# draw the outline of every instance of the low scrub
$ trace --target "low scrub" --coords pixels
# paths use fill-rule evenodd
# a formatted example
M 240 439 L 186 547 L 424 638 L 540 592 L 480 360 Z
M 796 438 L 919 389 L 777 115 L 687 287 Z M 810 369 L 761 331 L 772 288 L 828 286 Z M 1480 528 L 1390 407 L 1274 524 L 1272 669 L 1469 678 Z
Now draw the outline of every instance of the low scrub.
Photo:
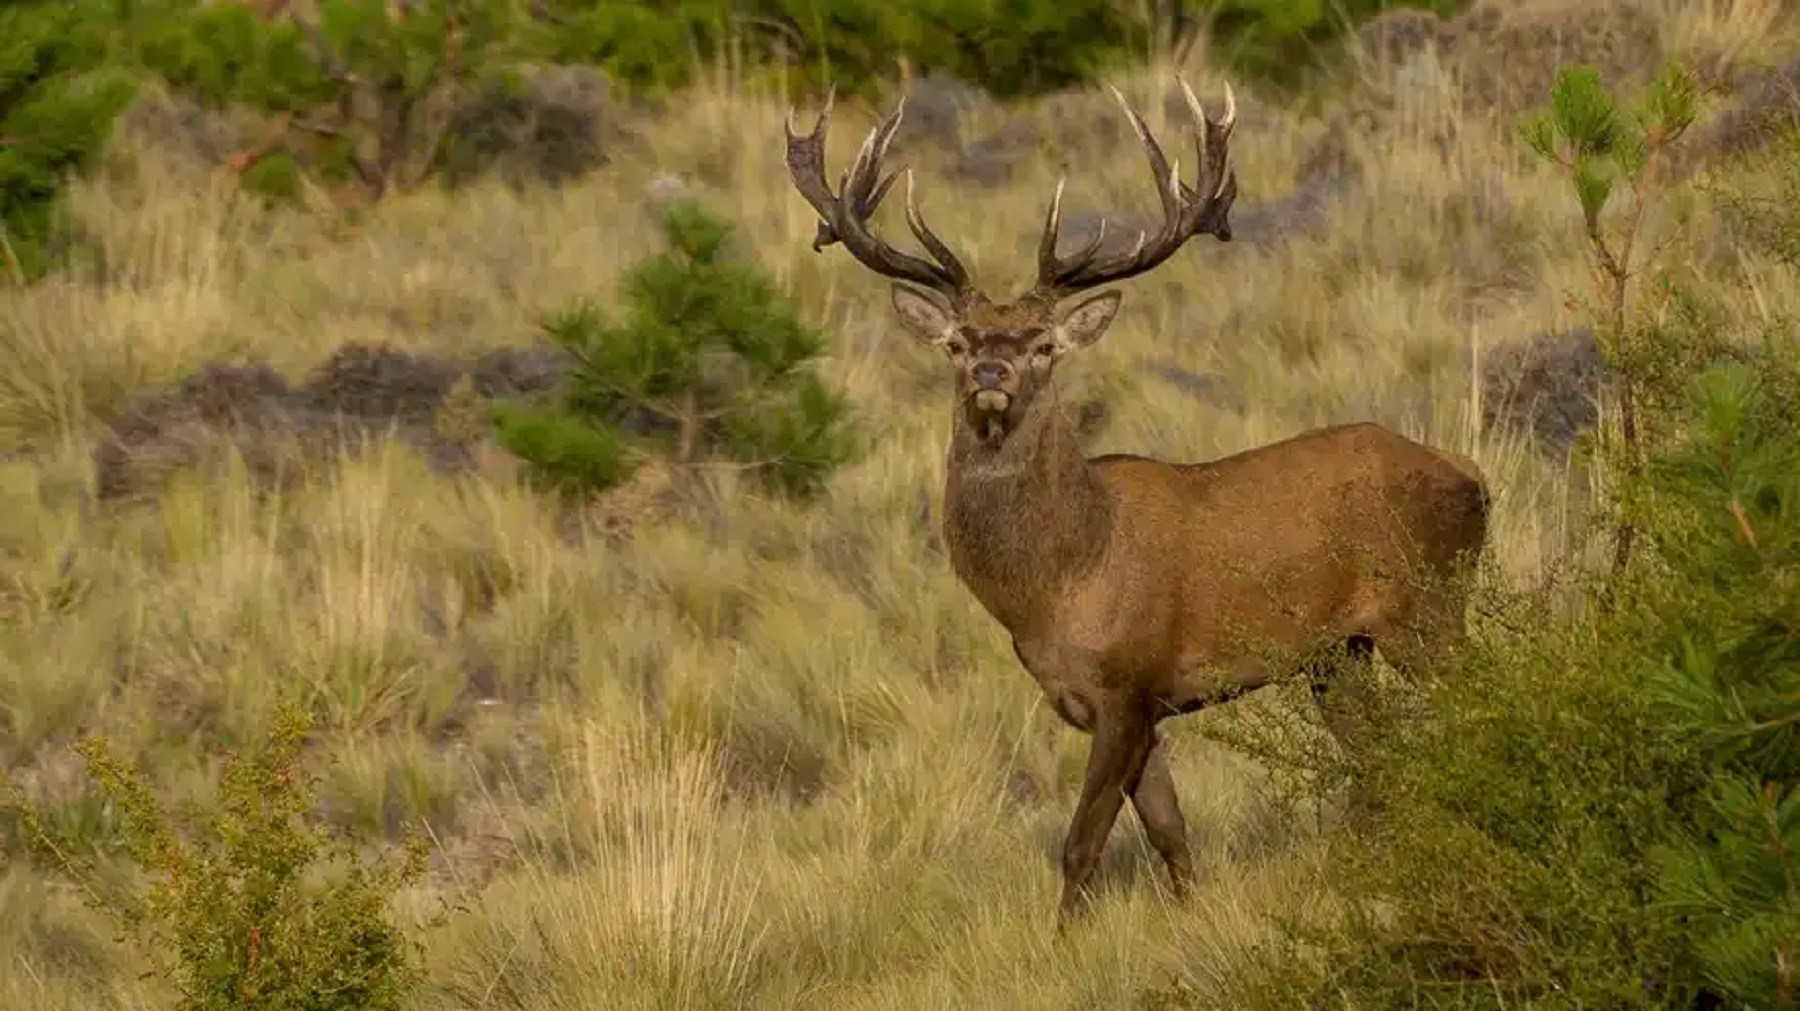
M 1701 301 L 1683 295 L 1652 319 L 1630 313 L 1631 240 L 1613 245 L 1604 214 L 1615 179 L 1629 195 L 1628 226 L 1635 229 L 1651 177 L 1640 172 L 1646 147 L 1692 110 L 1669 96 L 1684 78 L 1667 76 L 1631 117 L 1586 70 L 1565 72 L 1550 117 L 1535 122 L 1534 143 L 1569 169 L 1607 293 L 1598 309 L 1610 364 L 1637 410 L 1633 430 L 1602 442 L 1598 456 L 1618 478 L 1603 538 L 1636 542 L 1603 572 L 1571 574 L 1562 586 L 1525 593 L 1490 588 L 1476 618 L 1475 640 L 1455 674 L 1422 691 L 1390 689 L 1364 715 L 1378 728 L 1367 754 L 1284 753 L 1308 793 L 1319 798 L 1347 777 L 1361 777 L 1383 806 L 1374 826 L 1335 834 L 1331 847 L 1336 913 L 1289 924 L 1287 944 L 1244 978 L 1259 1007 L 1613 1008 L 1794 1007 L 1800 999 L 1800 866 L 1800 560 L 1800 360 L 1785 324 L 1765 334 L 1720 334 Z M 1777 230 L 1800 231 L 1791 209 Z
M 179 1011 L 394 1011 L 405 1006 L 421 981 L 418 943 L 394 920 L 389 902 L 424 873 L 425 848 L 415 840 L 398 860 L 367 863 L 348 841 L 327 835 L 318 818 L 311 781 L 300 765 L 310 721 L 299 708 L 288 708 L 276 719 L 267 744 L 227 760 L 211 810 L 175 812 L 159 801 L 143 773 L 117 756 L 104 738 L 91 738 L 77 747 L 89 775 L 116 812 L 117 841 L 143 881 L 110 873 L 48 827 L 32 806 L 15 795 L 6 802 L 37 855 L 81 884 L 93 904 L 116 919 L 178 993 Z

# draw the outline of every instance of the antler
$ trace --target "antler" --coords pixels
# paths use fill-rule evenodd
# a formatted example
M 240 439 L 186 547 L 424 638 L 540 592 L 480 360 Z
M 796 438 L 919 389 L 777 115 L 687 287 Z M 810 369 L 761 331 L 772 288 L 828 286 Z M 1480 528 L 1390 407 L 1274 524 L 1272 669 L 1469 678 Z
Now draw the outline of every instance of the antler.
M 1156 236 L 1148 238 L 1141 232 L 1131 251 L 1106 257 L 1097 257 L 1105 235 L 1105 219 L 1086 245 L 1067 259 L 1057 256 L 1063 183 L 1059 182 L 1049 209 L 1039 249 L 1037 296 L 1056 300 L 1090 287 L 1139 275 L 1160 265 L 1193 236 L 1207 232 L 1226 242 L 1232 238 L 1227 214 L 1236 194 L 1235 172 L 1229 168 L 1229 140 L 1235 125 L 1235 100 L 1228 84 L 1225 89 L 1225 111 L 1218 123 L 1209 119 L 1186 81 L 1177 77 L 1196 128 L 1194 142 L 1200 172 L 1193 187 L 1179 180 L 1179 165 L 1171 166 L 1144 122 L 1115 86 L 1112 90 L 1146 150 L 1162 206 L 1164 221 Z
M 893 112 L 870 132 L 850 169 L 840 178 L 839 193 L 834 194 L 828 186 L 824 168 L 825 138 L 835 96 L 835 87 L 831 89 L 811 134 L 799 135 L 795 128 L 795 112 L 791 109 L 786 126 L 786 161 L 795 186 L 822 218 L 813 245 L 815 252 L 840 241 L 860 263 L 881 275 L 920 284 L 959 302 L 971 292 L 970 277 L 962 263 L 925 223 L 916 203 L 911 172 L 907 170 L 906 218 L 914 235 L 937 262 L 933 263 L 892 247 L 871 232 L 868 221 L 886 195 L 899 172 L 881 177 L 881 163 L 900 123 L 905 104 L 903 97 Z

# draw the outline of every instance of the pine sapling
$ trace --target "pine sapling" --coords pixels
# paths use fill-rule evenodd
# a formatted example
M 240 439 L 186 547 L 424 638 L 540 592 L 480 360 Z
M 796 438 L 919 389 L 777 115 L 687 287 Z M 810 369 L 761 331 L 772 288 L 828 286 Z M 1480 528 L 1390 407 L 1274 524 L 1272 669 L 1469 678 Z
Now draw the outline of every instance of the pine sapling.
M 1646 215 L 1660 192 L 1659 168 L 1669 151 L 1696 119 L 1699 91 L 1689 73 L 1673 64 L 1648 87 L 1635 110 L 1625 111 L 1593 67 L 1577 65 L 1563 69 L 1553 89 L 1549 109 L 1529 118 L 1522 129 L 1527 145 L 1566 174 L 1574 190 L 1593 263 L 1601 348 L 1615 369 L 1622 471 L 1628 483 L 1641 473 L 1642 461 L 1635 358 L 1631 344 L 1630 298 L 1635 278 L 1660 250 L 1640 251 Z M 1614 546 L 1613 570 L 1620 571 L 1629 563 L 1636 532 L 1633 522 L 1621 521 Z M 1605 213 L 1623 191 L 1623 211 L 1611 218 Z

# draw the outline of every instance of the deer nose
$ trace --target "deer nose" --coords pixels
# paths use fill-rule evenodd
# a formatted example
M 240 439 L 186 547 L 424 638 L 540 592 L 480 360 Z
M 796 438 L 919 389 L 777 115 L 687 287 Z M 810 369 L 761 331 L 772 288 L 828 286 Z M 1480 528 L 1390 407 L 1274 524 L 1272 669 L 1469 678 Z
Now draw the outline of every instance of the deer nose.
M 976 364 L 971 371 L 971 375 L 977 387 L 984 390 L 999 388 L 1009 376 L 1011 370 L 1004 363 L 992 361 L 984 361 Z

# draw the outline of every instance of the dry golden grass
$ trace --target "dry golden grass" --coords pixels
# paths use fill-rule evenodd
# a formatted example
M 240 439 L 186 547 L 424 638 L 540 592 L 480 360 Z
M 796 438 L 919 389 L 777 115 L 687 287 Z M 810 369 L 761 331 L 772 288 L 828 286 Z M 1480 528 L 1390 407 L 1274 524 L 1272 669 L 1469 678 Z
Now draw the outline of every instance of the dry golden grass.
M 1087 747 L 1039 706 L 1034 685 L 931 545 L 948 417 L 937 364 L 889 325 L 885 288 L 838 251 L 809 252 L 814 223 L 780 166 L 782 101 L 715 85 L 695 91 L 647 131 L 645 147 L 568 190 L 519 194 L 495 187 L 395 199 L 347 238 L 298 213 L 270 214 L 139 137 L 73 199 L 79 222 L 103 251 L 106 269 L 0 295 L 0 619 L 0 743 L 9 766 L 70 826 L 103 818 L 63 748 L 79 733 L 106 731 L 179 794 L 208 789 L 206 745 L 258 735 L 280 690 L 307 685 L 323 700 L 332 816 L 376 832 L 424 821 L 440 841 L 436 887 L 468 896 L 469 908 L 427 939 L 435 1008 L 1087 1008 L 1132 1006 L 1143 990 L 1180 984 L 1206 1006 L 1230 1006 L 1234 965 L 1280 915 L 1330 903 L 1312 822 L 1275 809 L 1261 770 L 1202 736 L 1213 713 L 1172 724 L 1176 769 L 1205 883 L 1185 907 L 1171 907 L 1135 823 L 1121 819 L 1095 921 L 1058 946 L 1051 937 L 1056 852 Z M 118 510 L 83 504 L 96 425 L 130 393 L 222 357 L 259 356 L 294 374 L 352 339 L 458 354 L 532 339 L 535 317 L 579 295 L 604 295 L 655 240 L 641 195 L 650 178 L 673 169 L 737 219 L 755 254 L 838 341 L 827 371 L 859 405 L 871 446 L 811 509 L 772 503 L 715 474 L 675 520 L 622 541 L 575 528 L 531 493 L 494 477 L 443 478 L 394 445 L 318 473 L 292 492 L 260 495 L 246 477 L 176 483 L 150 505 Z M 1565 297 L 1585 273 L 1568 197 L 1501 125 L 1469 120 L 1442 94 L 1418 100 L 1390 130 L 1352 145 L 1368 184 L 1332 205 L 1325 228 L 1270 247 L 1203 242 L 1132 290 L 1109 339 L 1065 369 L 1065 395 L 1104 394 L 1114 413 L 1097 449 L 1210 458 L 1330 422 L 1372 418 L 1478 458 L 1498 493 L 1493 553 L 1510 579 L 1538 580 L 1573 541 L 1583 482 L 1504 433 L 1482 432 L 1468 363 L 1488 343 L 1582 322 Z M 160 995 L 72 891 L 17 863 L 0 870 L 0 1008 L 152 1007 Z M 998 190 L 949 183 L 921 162 L 926 211 L 997 290 L 1022 284 L 1043 203 L 1066 163 L 1073 205 L 1146 211 L 1151 194 L 1134 148 L 1050 151 Z M 1281 196 L 1316 125 L 1273 109 L 1247 120 L 1234 147 L 1246 203 Z M 1682 46 L 1767 49 L 1786 16 L 1771 2 L 1667 5 Z M 1727 251 L 1692 260 L 1712 285 L 1751 285 L 1747 315 L 1800 308 L 1800 284 L 1751 257 Z M 1146 371 L 1157 362 L 1224 377 L 1242 407 L 1198 399 Z M 845 160 L 869 122 L 868 110 L 841 110 L 833 137 Z M 1196 89 L 1216 96 L 1218 76 L 1198 70 Z M 1140 97 L 1166 70 L 1125 82 Z

